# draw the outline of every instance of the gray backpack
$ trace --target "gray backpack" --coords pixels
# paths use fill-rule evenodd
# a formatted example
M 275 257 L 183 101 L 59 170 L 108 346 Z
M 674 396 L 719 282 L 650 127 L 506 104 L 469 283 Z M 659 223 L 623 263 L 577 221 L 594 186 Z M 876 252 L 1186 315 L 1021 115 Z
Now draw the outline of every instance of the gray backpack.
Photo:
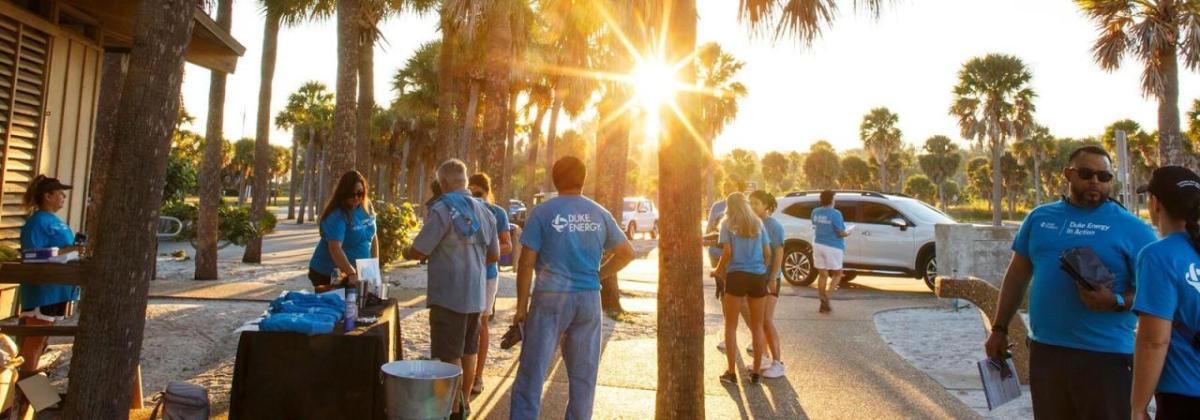
M 161 408 L 161 418 L 165 420 L 208 420 L 210 409 L 207 391 L 204 387 L 181 381 L 171 381 L 165 391 L 161 393 L 161 397 L 151 414 L 150 419 L 156 420 Z

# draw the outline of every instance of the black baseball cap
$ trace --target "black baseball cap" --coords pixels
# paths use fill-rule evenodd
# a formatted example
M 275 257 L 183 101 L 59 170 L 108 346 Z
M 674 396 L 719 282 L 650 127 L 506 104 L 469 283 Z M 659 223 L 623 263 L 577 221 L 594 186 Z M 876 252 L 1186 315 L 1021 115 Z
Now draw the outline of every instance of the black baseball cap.
M 71 185 L 63 184 L 56 178 L 44 177 L 34 186 L 38 191 L 40 193 L 47 193 L 60 190 L 70 190 L 73 188 Z
M 1138 188 L 1136 193 L 1149 193 L 1163 200 L 1170 201 L 1183 198 L 1192 195 L 1200 195 L 1200 177 L 1190 169 L 1180 166 L 1164 166 L 1154 170 L 1149 183 Z

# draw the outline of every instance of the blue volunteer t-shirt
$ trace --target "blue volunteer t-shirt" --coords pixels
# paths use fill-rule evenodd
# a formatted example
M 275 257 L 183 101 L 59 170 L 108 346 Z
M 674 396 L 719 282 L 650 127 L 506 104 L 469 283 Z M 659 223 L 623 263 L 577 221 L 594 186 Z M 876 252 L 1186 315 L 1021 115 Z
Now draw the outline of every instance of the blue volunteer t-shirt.
M 56 247 L 60 248 L 74 245 L 75 235 L 69 226 L 53 213 L 39 210 L 30 216 L 20 230 L 20 244 L 22 249 L 47 248 Z M 33 310 L 35 308 L 79 299 L 79 288 L 71 285 L 20 285 L 19 290 L 20 302 L 23 311 Z
M 374 216 L 368 215 L 363 207 L 359 206 L 351 212 L 352 221 L 348 224 L 344 212 L 340 210 L 335 210 L 320 223 L 321 231 L 321 238 L 310 260 L 309 267 L 316 272 L 326 275 L 331 275 L 336 267 L 332 258 L 328 244 L 330 240 L 342 242 L 342 248 L 352 266 L 358 258 L 371 258 L 372 241 L 376 232 L 376 220 Z
M 599 271 L 602 253 L 626 242 L 626 237 L 610 213 L 597 203 L 580 195 L 561 195 L 545 202 L 529 212 L 521 239 L 521 245 L 539 254 L 535 265 L 536 279 L 534 291 L 561 292 L 592 291 L 600 289 Z
M 1186 233 L 1181 232 L 1172 234 L 1143 248 L 1137 260 L 1137 289 L 1133 312 L 1147 314 L 1164 320 L 1183 323 L 1193 332 L 1200 332 L 1200 256 L 1193 247 Z M 1200 397 L 1200 352 L 1190 345 L 1192 337 L 1187 337 L 1177 328 L 1173 327 L 1167 355 L 1157 388 L 1157 392 Z
M 728 223 L 724 223 L 721 228 L 719 243 L 723 245 L 730 244 L 732 249 L 732 257 L 726 268 L 726 273 L 743 272 L 760 275 L 767 274 L 767 268 L 764 262 L 764 255 L 763 248 L 769 246 L 770 242 L 768 235 L 761 226 L 757 236 L 747 238 L 735 234 L 728 228 Z
M 481 200 L 481 202 L 485 203 L 495 218 L 496 222 L 496 230 L 498 236 L 501 233 L 508 232 L 510 227 L 507 212 L 502 208 L 494 204 Z M 486 278 L 490 280 L 498 278 L 498 262 L 493 262 L 487 266 Z
M 785 234 L 782 224 L 777 220 L 769 216 L 762 219 L 763 225 L 767 233 L 769 245 L 771 252 L 768 261 L 773 265 L 776 257 L 776 248 L 783 247 Z M 767 269 L 770 270 L 772 267 L 768 265 Z M 782 271 L 778 274 L 782 275 Z
M 710 208 L 707 222 L 708 230 L 711 232 L 717 232 L 726 208 L 726 202 L 724 200 L 714 203 Z M 717 246 L 708 248 L 710 258 L 714 263 L 720 258 L 722 251 L 721 247 Z
M 843 216 L 840 211 L 833 208 L 825 207 L 818 207 L 811 212 L 811 219 L 814 227 L 815 235 L 815 243 L 843 250 L 845 250 L 845 245 L 844 238 L 838 235 L 838 232 L 845 232 L 846 229 Z
M 1133 354 L 1136 317 L 1132 312 L 1094 311 L 1087 309 L 1078 294 L 1075 282 L 1061 267 L 1059 257 L 1065 249 L 1080 247 L 1091 247 L 1116 278 L 1112 289 L 1114 293 L 1122 293 L 1133 286 L 1134 263 L 1139 251 L 1157 238 L 1149 225 L 1110 200 L 1096 208 L 1083 208 L 1072 205 L 1064 200 L 1037 207 L 1025 218 L 1011 248 L 1016 254 L 1031 260 L 1033 267 L 1029 301 L 1030 338 L 1041 343 L 1090 351 Z

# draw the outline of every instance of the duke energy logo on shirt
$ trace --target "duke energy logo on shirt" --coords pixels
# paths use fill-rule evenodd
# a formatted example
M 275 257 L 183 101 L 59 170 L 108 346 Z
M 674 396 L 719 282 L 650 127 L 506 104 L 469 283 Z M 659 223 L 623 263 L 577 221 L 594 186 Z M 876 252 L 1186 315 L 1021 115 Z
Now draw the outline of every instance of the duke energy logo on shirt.
M 1195 263 L 1191 263 L 1185 275 L 1186 282 L 1194 288 L 1200 293 L 1200 268 L 1197 268 Z
M 551 225 L 558 233 L 569 232 L 595 232 L 600 231 L 601 223 L 591 221 L 590 214 L 584 213 L 580 214 L 569 214 L 565 216 L 561 214 L 557 214 L 552 221 Z

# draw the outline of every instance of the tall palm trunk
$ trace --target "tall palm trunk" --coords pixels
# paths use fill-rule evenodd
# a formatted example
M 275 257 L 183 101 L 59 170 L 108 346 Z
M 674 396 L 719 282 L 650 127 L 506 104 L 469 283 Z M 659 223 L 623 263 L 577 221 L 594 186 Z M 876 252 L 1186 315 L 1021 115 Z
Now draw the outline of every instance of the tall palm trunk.
M 93 149 L 92 165 L 88 190 L 90 198 L 87 210 L 86 230 L 94 244 L 97 239 L 97 234 L 101 218 L 98 208 L 106 197 L 108 173 L 111 162 L 113 143 L 113 130 L 128 67 L 128 53 L 106 52 L 102 66 L 100 96 L 98 100 Z M 210 122 L 212 119 L 212 99 L 210 94 Z M 220 82 L 224 82 L 224 73 Z
M 886 193 L 890 190 L 888 186 L 889 182 L 887 166 L 887 156 L 890 151 L 885 150 L 883 151 L 875 150 L 875 157 L 878 167 L 878 173 L 880 180 L 880 192 Z
M 277 44 L 280 25 L 280 17 L 268 12 L 264 31 L 258 104 L 256 119 L 256 128 L 253 178 L 251 215 L 254 221 L 266 212 L 267 203 L 270 193 L 268 172 L 271 160 L 271 147 L 269 143 L 271 94 L 277 54 Z M 255 237 L 250 239 L 245 248 L 242 260 L 245 263 L 262 263 L 262 237 Z
M 299 214 L 298 213 L 297 224 L 303 224 L 305 221 L 305 214 L 313 198 L 313 194 L 311 193 L 311 189 L 313 182 L 314 155 L 313 151 L 314 147 L 313 140 L 310 127 L 308 142 L 304 148 L 304 162 L 302 192 L 302 197 Z M 309 212 L 309 217 L 312 217 L 311 212 Z
M 1179 91 L 1179 84 L 1177 54 L 1177 47 L 1171 46 L 1160 55 L 1161 70 L 1164 80 L 1164 90 L 1158 106 L 1159 146 L 1159 166 L 1176 165 L 1183 165 L 1185 161 L 1180 125 L 1178 101 Z M 1160 2 L 1160 6 L 1168 8 L 1168 3 L 1174 3 L 1174 1 L 1165 0 Z
M 550 113 L 550 121 L 547 136 L 545 157 L 545 161 L 542 192 L 546 192 L 553 191 L 552 176 L 552 170 L 555 158 L 554 149 L 555 143 L 557 136 L 557 126 L 558 120 L 563 103 L 557 88 L 554 93 Z
M 1002 143 L 998 130 L 992 129 L 991 149 L 992 157 L 992 193 L 991 197 L 992 201 L 993 226 L 1001 226 L 1002 222 L 1002 199 L 1003 195 L 1002 186 Z
M 154 23 L 134 26 L 129 71 L 120 100 L 120 105 L 113 129 L 113 155 L 122 157 L 110 161 L 108 183 L 139 193 L 113 194 L 97 210 L 106 220 L 99 227 L 85 309 L 80 313 L 69 380 L 70 399 L 66 403 L 65 419 L 127 418 L 129 414 L 129 397 L 141 352 L 145 328 L 148 289 L 155 263 L 155 233 L 164 184 L 168 152 L 180 102 L 180 89 L 187 45 L 192 33 L 195 3 L 191 0 L 140 1 L 134 21 Z
M 688 129 L 673 112 L 661 112 L 667 117 L 665 122 L 667 137 L 659 142 L 659 164 L 661 213 L 671 215 L 660 223 L 658 326 L 658 374 L 655 418 L 704 419 L 704 335 L 703 284 L 699 281 L 704 275 L 700 226 L 701 214 L 700 189 L 694 187 L 700 182 L 705 153 L 700 143 L 691 141 Z M 696 20 L 695 0 L 670 0 L 666 8 L 670 11 L 666 58 L 670 62 L 677 62 L 695 50 Z M 677 101 L 687 117 L 695 112 L 693 93 L 679 93 Z M 683 66 L 676 78 L 682 84 L 691 85 L 695 77 L 693 66 Z
M 472 144 L 471 140 L 474 134 L 480 93 L 480 88 L 479 83 L 469 79 L 465 82 L 469 85 L 469 93 L 467 101 L 466 109 L 463 115 L 461 132 L 458 144 L 457 157 L 470 163 L 470 147 Z
M 337 5 L 337 43 L 338 47 L 337 82 L 335 96 L 335 104 L 334 127 L 332 141 L 326 148 L 329 154 L 329 169 L 332 173 L 329 179 L 337 179 L 343 174 L 356 168 L 356 95 L 358 87 L 359 39 L 357 18 L 360 7 L 360 0 L 338 0 Z M 332 191 L 333 183 L 325 179 L 320 188 L 327 193 Z
M 503 208 L 507 208 L 509 204 L 509 200 L 513 197 L 512 188 L 512 160 L 513 160 L 516 123 L 516 100 L 519 93 L 516 88 L 510 88 L 505 114 L 505 128 L 504 151 L 501 164 L 500 177 L 500 182 L 494 187 L 498 195 L 497 200 Z
M 210 79 L 210 88 L 206 135 L 199 179 L 199 201 L 194 280 L 214 280 L 219 279 L 217 247 L 219 236 L 219 225 L 218 214 L 222 199 L 221 165 L 224 161 L 223 121 L 227 74 L 213 70 Z M 227 7 L 231 8 L 232 0 L 220 0 L 218 10 L 218 24 L 228 31 L 229 25 L 228 12 L 221 13 Z M 221 20 L 222 15 L 228 16 L 225 20 Z
M 441 162 L 453 156 L 457 151 L 456 133 L 454 129 L 454 106 L 455 78 L 453 73 L 456 45 L 456 28 L 452 12 L 443 4 L 441 11 L 441 21 L 442 41 L 438 59 L 438 95 L 437 99 L 438 111 L 437 129 L 438 145 L 433 149 L 437 152 L 434 157 L 437 162 Z
M 371 145 L 373 136 L 373 129 L 372 118 L 375 106 L 374 99 L 374 68 L 374 49 L 373 34 L 366 34 L 359 51 L 358 81 L 357 136 L 356 165 L 360 172 L 368 175 L 372 167 Z M 374 23 L 371 28 L 375 27 Z
M 1033 145 L 1034 149 L 1032 155 L 1032 172 L 1034 183 L 1035 198 L 1034 207 L 1036 207 L 1043 202 L 1043 193 L 1041 184 L 1040 167 L 1040 144 L 1035 140 Z
M 942 211 L 944 212 L 947 211 L 944 191 L 946 182 L 943 178 L 940 183 L 939 181 L 937 184 L 938 202 Z
M 526 173 L 525 190 L 522 195 L 522 199 L 530 206 L 537 187 L 535 179 L 539 156 L 539 144 L 541 143 L 542 131 L 542 125 L 548 109 L 544 106 L 539 106 L 532 126 L 527 148 Z
M 299 149 L 298 145 L 299 139 L 299 127 L 293 127 L 292 132 L 291 154 L 292 156 L 288 203 L 288 215 L 287 219 L 291 220 L 295 219 L 296 199 L 297 190 L 299 183 L 298 177 L 299 171 L 298 167 L 299 159 Z
M 502 171 L 507 133 L 506 129 L 508 96 L 508 84 L 502 83 L 489 83 L 488 101 L 485 113 L 485 122 L 483 133 L 484 140 L 481 142 L 484 147 L 481 157 L 480 169 L 489 175 L 492 180 L 492 193 L 498 193 L 504 181 Z
M 597 107 L 599 122 L 609 121 L 599 127 L 596 150 L 596 173 L 597 178 L 595 196 L 597 202 L 606 208 L 617 220 L 621 220 L 624 200 L 624 188 L 626 180 L 629 142 L 629 133 L 628 116 L 615 116 L 616 109 L 628 99 L 625 91 L 615 86 L 610 86 L 609 97 L 603 98 Z M 624 312 L 620 302 L 620 292 L 618 279 L 615 275 L 601 279 L 601 300 L 603 311 L 610 313 Z

